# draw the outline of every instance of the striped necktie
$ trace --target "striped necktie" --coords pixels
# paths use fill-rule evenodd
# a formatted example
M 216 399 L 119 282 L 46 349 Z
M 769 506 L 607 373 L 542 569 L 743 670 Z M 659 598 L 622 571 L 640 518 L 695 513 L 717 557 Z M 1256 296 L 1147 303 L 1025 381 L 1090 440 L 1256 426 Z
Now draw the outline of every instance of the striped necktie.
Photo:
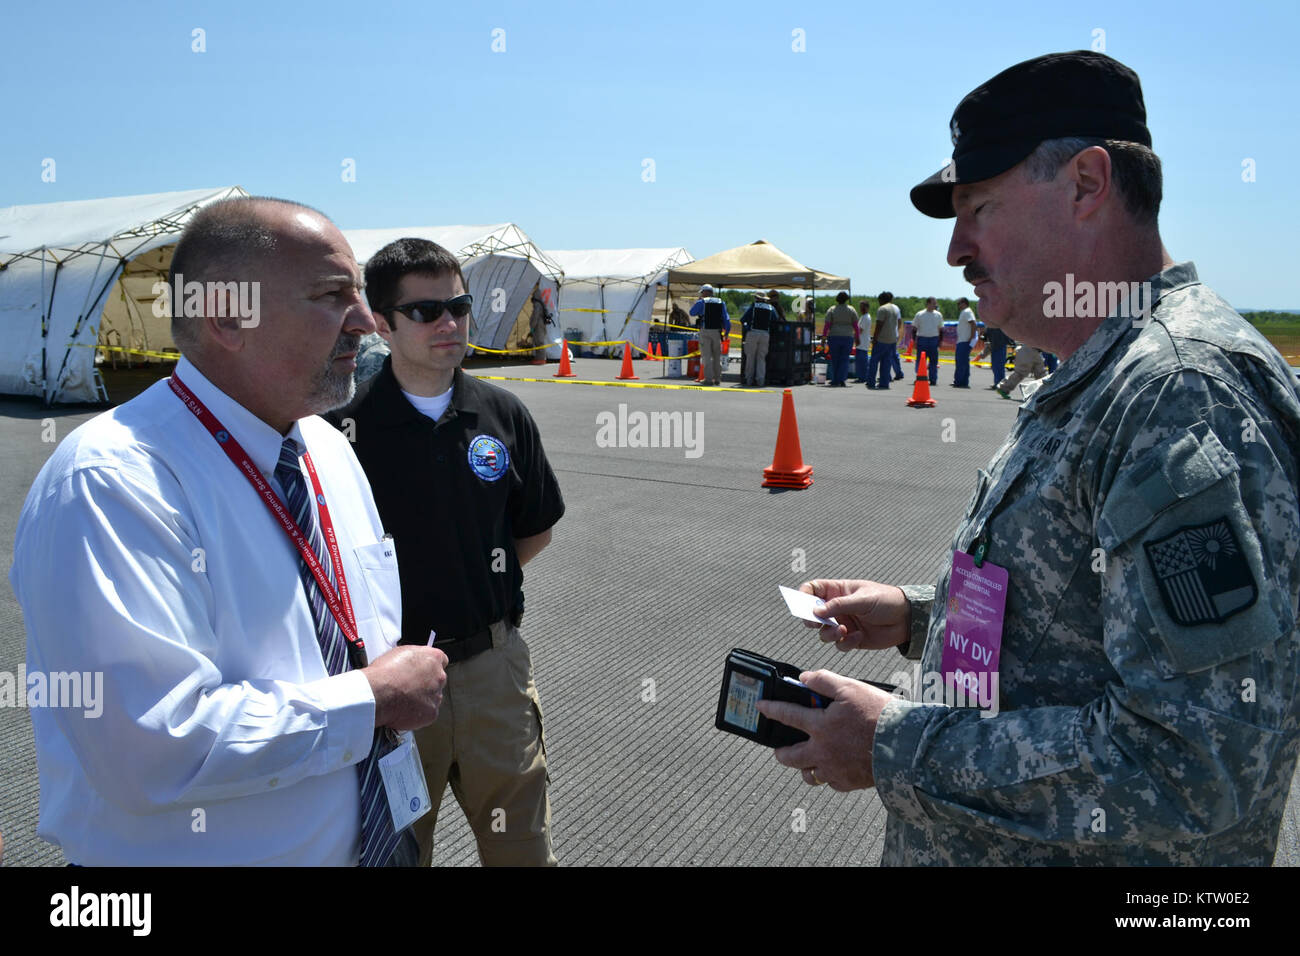
M 361 792 L 361 866 L 414 865 L 416 852 L 414 838 L 409 828 L 401 834 L 395 833 L 378 764 L 378 759 L 394 749 L 383 729 L 377 727 L 371 749 L 366 759 L 358 764 Z M 323 541 L 302 472 L 297 441 L 287 437 L 283 442 L 275 475 L 286 495 L 285 501 L 291 515 L 309 541 L 331 584 L 337 590 L 337 581 L 330 557 Z M 305 560 L 299 555 L 299 570 L 311 608 L 321 652 L 329 674 L 333 676 L 346 672 L 351 667 L 346 640 Z

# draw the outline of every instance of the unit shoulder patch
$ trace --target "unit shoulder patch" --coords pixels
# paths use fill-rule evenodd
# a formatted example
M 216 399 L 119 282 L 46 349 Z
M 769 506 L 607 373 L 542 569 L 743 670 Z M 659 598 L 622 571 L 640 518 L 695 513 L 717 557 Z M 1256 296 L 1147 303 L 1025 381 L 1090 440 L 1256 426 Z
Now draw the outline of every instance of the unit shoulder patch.
M 1143 543 L 1147 558 L 1158 585 L 1165 609 L 1176 623 L 1185 626 L 1222 622 L 1253 605 L 1258 597 L 1258 587 L 1235 533 L 1225 516 L 1204 524 L 1185 526 L 1157 541 Z

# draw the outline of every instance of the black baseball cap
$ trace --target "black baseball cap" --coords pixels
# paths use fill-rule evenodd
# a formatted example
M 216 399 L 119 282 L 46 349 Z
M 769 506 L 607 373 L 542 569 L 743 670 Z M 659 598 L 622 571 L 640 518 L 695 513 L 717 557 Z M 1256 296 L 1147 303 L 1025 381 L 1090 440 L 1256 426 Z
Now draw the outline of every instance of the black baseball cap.
M 912 204 L 925 215 L 937 218 L 953 218 L 952 186 L 988 180 L 1014 167 L 1045 140 L 1063 137 L 1091 137 L 1135 142 L 1150 147 L 1151 140 L 1139 78 L 1133 70 L 1105 54 L 1083 50 L 1042 56 L 1009 67 L 964 96 L 949 121 L 954 150 L 949 164 L 910 191 Z

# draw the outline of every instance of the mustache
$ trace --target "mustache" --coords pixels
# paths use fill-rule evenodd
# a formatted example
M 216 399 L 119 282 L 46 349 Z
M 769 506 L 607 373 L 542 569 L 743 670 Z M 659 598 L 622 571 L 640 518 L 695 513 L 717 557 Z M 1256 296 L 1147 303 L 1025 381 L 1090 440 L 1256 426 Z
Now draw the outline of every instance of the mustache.
M 359 351 L 361 337 L 357 335 L 344 335 L 339 338 L 329 358 L 331 362 L 346 353 Z
M 973 262 L 966 265 L 963 270 L 963 276 L 964 280 L 971 284 L 989 277 L 988 271 L 981 265 L 976 262 Z

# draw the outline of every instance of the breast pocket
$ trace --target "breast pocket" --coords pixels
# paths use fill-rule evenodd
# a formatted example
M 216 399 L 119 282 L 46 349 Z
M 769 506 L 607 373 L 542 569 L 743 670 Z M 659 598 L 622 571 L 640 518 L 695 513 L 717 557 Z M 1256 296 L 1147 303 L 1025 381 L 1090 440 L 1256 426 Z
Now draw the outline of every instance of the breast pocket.
M 366 640 L 369 657 L 372 661 L 397 644 L 401 636 L 401 591 L 395 544 L 391 538 L 376 543 L 355 548 L 354 553 L 362 575 L 364 597 L 353 594 L 353 605 L 358 617 L 358 626 Z

